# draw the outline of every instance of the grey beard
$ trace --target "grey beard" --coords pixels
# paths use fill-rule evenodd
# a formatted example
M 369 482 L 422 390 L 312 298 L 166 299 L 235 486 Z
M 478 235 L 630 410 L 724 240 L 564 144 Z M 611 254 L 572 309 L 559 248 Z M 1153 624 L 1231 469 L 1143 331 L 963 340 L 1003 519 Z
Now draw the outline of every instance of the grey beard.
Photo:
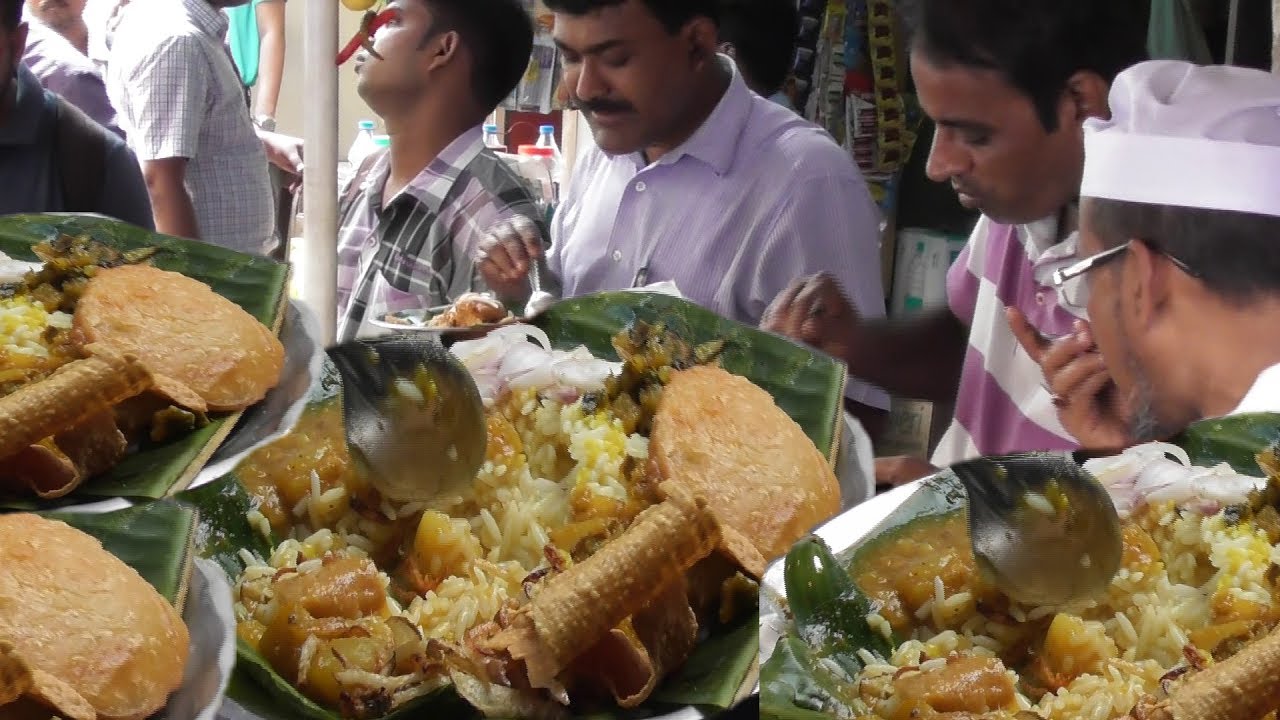
M 1134 379 L 1134 387 L 1128 402 L 1129 416 L 1128 420 L 1130 437 L 1134 443 L 1143 443 L 1167 440 L 1184 428 L 1181 424 L 1161 419 L 1155 406 L 1155 388 L 1131 354 L 1128 359 L 1131 374 Z

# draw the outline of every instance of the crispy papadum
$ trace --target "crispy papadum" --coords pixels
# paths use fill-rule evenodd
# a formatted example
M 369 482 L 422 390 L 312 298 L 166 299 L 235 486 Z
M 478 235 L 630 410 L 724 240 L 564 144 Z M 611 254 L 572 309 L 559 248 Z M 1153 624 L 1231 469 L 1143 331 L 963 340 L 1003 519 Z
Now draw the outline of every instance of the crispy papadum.
M 136 355 L 155 377 L 156 390 L 185 408 L 201 412 L 241 410 L 261 400 L 279 381 L 284 361 L 284 347 L 272 331 L 236 304 L 214 292 L 208 285 L 180 274 L 142 265 L 128 265 L 100 271 L 88 284 L 76 308 L 73 325 L 88 353 L 95 352 L 95 345 L 118 353 Z
M 66 524 L 29 514 L 0 515 L 0 634 L 34 670 L 61 681 L 90 704 L 102 720 L 144 720 L 164 706 L 171 692 L 181 684 L 188 657 L 189 632 L 175 608 L 134 570 L 104 549 L 96 539 Z
M 766 562 L 784 554 L 805 533 L 840 510 L 839 483 L 829 463 L 797 423 L 778 407 L 767 392 L 744 378 L 717 367 L 699 366 L 674 373 L 662 394 L 650 438 L 649 472 L 657 481 L 677 483 L 699 497 L 705 497 L 722 530 L 722 549 L 758 580 Z

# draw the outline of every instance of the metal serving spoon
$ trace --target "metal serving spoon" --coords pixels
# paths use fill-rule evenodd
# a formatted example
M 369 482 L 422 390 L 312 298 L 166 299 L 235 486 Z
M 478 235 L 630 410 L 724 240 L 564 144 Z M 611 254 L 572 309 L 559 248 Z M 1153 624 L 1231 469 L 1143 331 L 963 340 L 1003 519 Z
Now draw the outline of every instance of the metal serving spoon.
M 556 302 L 556 297 L 542 289 L 541 276 L 541 266 L 544 261 L 542 255 L 531 261 L 529 267 L 529 276 L 532 292 L 524 310 L 524 319 L 529 320 L 542 314 Z
M 1112 500 L 1103 486 L 1066 454 L 1031 453 L 1019 455 L 976 459 L 951 466 L 947 471 L 961 481 L 968 495 L 968 519 L 971 544 L 981 572 L 1000 590 L 1014 600 L 1033 605 L 1065 605 L 1095 597 L 1106 589 L 1119 568 L 1123 549 L 1119 519 Z
M 472 483 L 485 458 L 487 447 L 486 421 L 480 394 L 469 372 L 433 334 L 415 333 L 343 343 L 327 350 L 343 380 L 342 396 L 346 440 L 353 457 L 369 471 L 370 483 L 386 497 L 403 502 L 423 501 Z

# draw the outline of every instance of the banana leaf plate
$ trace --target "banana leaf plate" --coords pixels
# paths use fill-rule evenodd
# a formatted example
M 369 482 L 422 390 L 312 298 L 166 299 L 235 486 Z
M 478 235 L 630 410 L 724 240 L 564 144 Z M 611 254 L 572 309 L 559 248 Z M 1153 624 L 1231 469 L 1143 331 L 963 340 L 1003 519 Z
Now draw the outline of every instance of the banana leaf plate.
M 807 642 L 795 632 L 787 608 L 783 560 L 777 560 L 768 567 L 761 586 L 759 641 L 762 668 L 760 681 L 761 717 L 773 720 L 818 720 L 829 715 L 806 708 L 799 698 L 812 690 L 820 691 L 820 684 L 806 665 Z M 946 514 L 965 507 L 965 492 L 955 479 L 941 473 L 882 494 L 834 518 L 813 532 L 831 548 L 841 566 L 848 568 L 863 548 L 922 517 Z M 1264 476 L 1255 457 L 1280 443 L 1280 414 L 1257 414 L 1207 420 L 1194 424 L 1174 441 L 1188 453 L 1194 466 L 1211 466 L 1226 462 L 1243 474 Z
M 839 436 L 845 368 L 837 361 L 773 335 L 720 318 L 687 301 L 667 296 L 631 293 L 604 293 L 561 303 L 539 322 L 557 348 L 569 349 L 584 344 L 600 357 L 616 358 L 610 339 L 635 321 L 660 322 L 694 345 L 721 338 L 727 342 L 722 361 L 726 369 L 744 375 L 766 388 L 817 444 L 834 456 Z M 699 720 L 733 706 L 753 693 L 759 673 L 757 619 L 753 616 L 735 626 L 718 628 L 700 644 L 682 670 L 667 680 L 644 709 L 626 713 L 605 713 L 589 716 L 601 720 L 619 718 L 665 718 L 669 720 Z M 267 556 L 271 546 L 251 528 L 246 516 L 253 502 L 233 474 L 177 496 L 200 510 L 201 525 L 195 552 L 217 563 L 231 579 L 242 572 L 241 549 Z M 237 668 L 221 717 L 230 720 L 335 720 L 337 716 L 304 698 L 249 647 L 241 643 Z M 399 708 L 387 718 L 405 718 L 423 715 L 456 718 L 472 717 L 472 711 L 449 689 Z M 315 403 L 326 402 L 340 393 L 340 379 L 327 359 L 309 399 Z
M 253 256 L 202 243 L 157 234 L 112 219 L 89 215 L 46 214 L 0 216 L 0 251 L 17 260 L 34 261 L 33 246 L 62 234 L 75 236 L 86 235 L 118 249 L 158 248 L 152 263 L 162 269 L 179 272 L 210 285 L 218 293 L 234 302 L 279 334 L 286 317 L 288 266 L 263 257 Z M 146 443 L 111 470 L 87 483 L 58 503 L 36 503 L 32 501 L 0 498 L 0 509 L 28 510 L 111 498 L 158 499 L 189 486 L 222 443 L 228 440 L 241 417 L 241 412 L 216 417 L 206 426 L 184 436 L 159 444 Z
M 235 660 L 235 626 L 230 587 L 221 569 L 210 561 L 193 557 L 194 537 L 197 526 L 197 513 L 193 508 L 169 499 L 107 513 L 44 513 L 48 517 L 61 520 L 98 539 L 105 549 L 135 569 L 168 600 L 181 610 L 190 638 L 187 666 L 182 684 L 170 697 L 167 706 L 149 720 L 213 720 L 222 702 Z

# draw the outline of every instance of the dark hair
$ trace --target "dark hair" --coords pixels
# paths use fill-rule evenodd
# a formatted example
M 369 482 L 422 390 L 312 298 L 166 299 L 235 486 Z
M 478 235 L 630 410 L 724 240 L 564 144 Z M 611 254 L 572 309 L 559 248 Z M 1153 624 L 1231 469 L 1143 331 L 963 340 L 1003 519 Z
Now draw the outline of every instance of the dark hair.
M 719 0 L 719 36 L 721 41 L 731 43 L 736 50 L 735 59 L 747 75 L 765 91 L 761 94 L 770 95 L 781 89 L 791 70 L 798 38 L 799 14 L 794 0 Z
M 432 32 L 453 30 L 457 32 L 473 58 L 472 92 L 479 105 L 487 111 L 497 106 L 515 89 L 528 68 L 533 45 L 534 30 L 532 19 L 519 0 L 424 0 L 437 19 Z
M 1240 212 L 1169 206 L 1093 198 L 1085 198 L 1091 228 L 1097 233 L 1105 248 L 1115 247 L 1131 240 L 1147 241 L 1153 248 L 1186 264 L 1213 293 L 1231 302 L 1243 305 L 1264 295 L 1280 294 L 1280 254 L 1275 247 L 1280 238 L 1280 217 Z
M 696 17 L 703 16 L 717 21 L 717 10 L 715 0 L 640 0 L 670 33 L 676 33 Z M 624 4 L 627 0 L 544 0 L 544 4 L 550 10 L 576 16 L 581 16 L 600 9 Z
M 22 20 L 22 12 L 23 0 L 0 0 L 0 23 L 6 30 L 15 30 Z
M 923 53 L 930 61 L 943 66 L 958 65 L 997 71 L 1031 100 L 1046 131 L 1057 131 L 1057 105 L 1071 75 L 1081 71 L 1094 72 L 1110 84 L 1121 70 L 1147 59 L 1146 42 L 1150 0 L 904 0 L 899 7 L 912 38 L 912 48 Z

